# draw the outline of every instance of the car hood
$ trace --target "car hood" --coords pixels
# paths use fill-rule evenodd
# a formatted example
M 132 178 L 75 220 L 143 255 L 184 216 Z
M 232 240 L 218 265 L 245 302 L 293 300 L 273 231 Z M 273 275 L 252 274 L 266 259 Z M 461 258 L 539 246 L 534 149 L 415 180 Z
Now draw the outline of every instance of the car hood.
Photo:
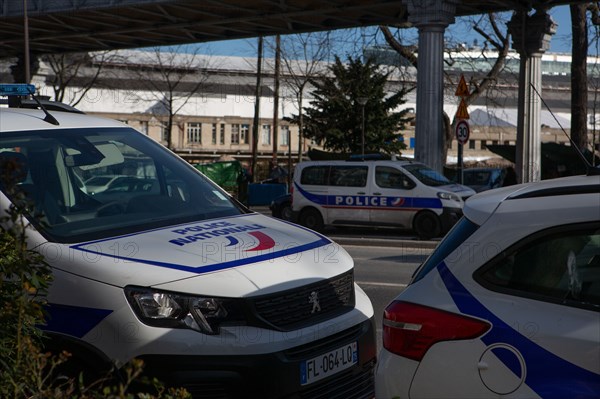
M 70 245 L 45 243 L 41 249 L 42 253 L 62 255 L 45 257 L 53 267 L 84 277 L 120 287 L 129 285 L 158 287 L 174 291 L 236 297 L 266 293 L 309 283 L 336 276 L 353 268 L 352 258 L 339 246 L 320 234 L 296 225 L 284 222 L 259 214 L 249 214 L 228 218 L 205 220 L 162 228 L 130 235 Z
M 459 184 L 458 184 L 452 183 L 454 184 L 450 184 L 437 187 L 437 188 L 452 192 L 459 195 L 462 199 L 467 198 L 475 194 L 476 192 L 472 189 L 466 186 Z

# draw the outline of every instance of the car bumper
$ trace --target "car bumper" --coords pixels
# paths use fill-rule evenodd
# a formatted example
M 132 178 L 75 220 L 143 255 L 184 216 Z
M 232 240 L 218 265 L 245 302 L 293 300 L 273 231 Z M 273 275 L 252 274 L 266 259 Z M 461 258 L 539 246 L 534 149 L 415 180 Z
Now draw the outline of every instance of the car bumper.
M 218 356 L 190 356 L 148 355 L 139 357 L 144 361 L 146 375 L 157 378 L 170 386 L 186 388 L 196 398 L 238 398 L 242 397 L 279 398 L 323 398 L 358 399 L 374 397 L 374 372 L 376 357 L 375 331 L 373 317 L 371 319 L 349 329 L 305 345 L 280 352 L 247 356 L 226 355 Z M 355 341 L 358 343 L 358 364 L 308 385 L 301 385 L 301 363 Z
M 419 362 L 393 354 L 385 349 L 382 349 L 379 353 L 378 361 L 375 378 L 376 399 L 405 399 L 409 398 L 410 386 L 419 364 Z

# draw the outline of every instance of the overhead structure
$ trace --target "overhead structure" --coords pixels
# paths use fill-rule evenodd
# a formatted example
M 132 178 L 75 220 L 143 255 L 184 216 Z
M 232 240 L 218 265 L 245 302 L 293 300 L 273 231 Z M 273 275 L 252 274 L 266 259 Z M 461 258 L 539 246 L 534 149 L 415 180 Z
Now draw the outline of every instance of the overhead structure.
M 527 30 L 528 16 L 535 9 L 542 17 L 553 6 L 586 1 L 552 0 L 262 0 L 52 0 L 0 0 L 0 58 L 21 55 L 24 51 L 24 4 L 27 4 L 29 51 L 34 54 L 103 50 L 204 42 L 365 26 L 382 25 L 402 27 L 415 26 L 419 31 L 419 55 L 415 157 L 441 172 L 443 166 L 441 158 L 443 151 L 442 90 L 444 31 L 459 16 L 514 10 L 519 12 L 523 20 L 521 28 Z M 538 74 L 536 55 L 532 56 L 531 67 L 521 70 L 521 86 L 537 81 L 537 77 L 531 76 L 526 79 L 523 74 L 527 72 Z M 524 149 L 527 154 L 522 162 L 534 165 L 539 157 L 532 149 Z M 533 125 L 540 110 L 528 108 L 522 112 L 523 117 L 529 115 Z M 537 140 L 535 134 L 528 136 L 529 121 L 523 129 L 523 142 Z M 535 179 L 536 175 L 524 170 L 523 179 Z
M 255 37 L 262 35 L 286 34 L 373 25 L 406 26 L 408 21 L 407 0 L 183 0 L 27 0 L 30 49 L 32 53 L 52 53 L 130 48 Z M 0 0 L 0 58 L 23 53 L 24 39 L 23 28 L 24 0 Z M 459 16 L 478 14 L 489 12 L 549 7 L 570 2 L 563 0 L 504 1 L 492 0 L 456 0 L 454 15 Z M 432 1 L 414 1 L 416 8 L 427 8 Z

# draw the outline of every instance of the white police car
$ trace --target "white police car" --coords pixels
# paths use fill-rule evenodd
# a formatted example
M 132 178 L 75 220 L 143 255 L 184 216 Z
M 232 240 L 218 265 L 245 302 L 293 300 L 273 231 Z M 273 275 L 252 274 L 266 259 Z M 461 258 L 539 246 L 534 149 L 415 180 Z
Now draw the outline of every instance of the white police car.
M 49 292 L 49 316 L 45 328 L 51 349 L 66 349 L 74 355 L 70 362 L 83 370 L 99 372 L 138 358 L 145 360 L 146 372 L 172 385 L 185 387 L 196 397 L 209 398 L 250 397 L 273 398 L 287 397 L 372 398 L 376 349 L 371 302 L 354 282 L 352 258 L 340 247 L 315 232 L 249 211 L 183 160 L 139 132 L 117 122 L 82 114 L 22 108 L 34 106 L 30 100 L 12 99 L 17 108 L 0 108 L 0 221 L 11 204 L 21 208 L 31 223 L 26 232 L 29 244 L 49 261 L 55 277 Z M 117 176 L 131 175 L 144 180 L 144 190 L 121 191 L 118 196 L 90 195 L 84 184 L 94 176 Z M 20 94 L 21 87 L 0 86 Z
M 466 202 L 463 217 L 416 272 L 410 284 L 384 311 L 383 328 L 383 349 L 379 356 L 376 377 L 376 395 L 378 399 L 395 398 L 600 398 L 600 176 L 596 174 L 501 188 L 474 196 Z
M 463 201 L 476 192 L 465 186 L 452 183 L 442 175 L 423 164 L 417 162 L 401 160 L 369 160 L 367 161 L 309 161 L 299 163 L 295 168 L 292 206 L 293 212 L 293 220 L 311 229 L 320 230 L 326 225 L 341 226 L 370 226 L 412 229 L 422 238 L 427 239 L 445 234 L 462 214 Z

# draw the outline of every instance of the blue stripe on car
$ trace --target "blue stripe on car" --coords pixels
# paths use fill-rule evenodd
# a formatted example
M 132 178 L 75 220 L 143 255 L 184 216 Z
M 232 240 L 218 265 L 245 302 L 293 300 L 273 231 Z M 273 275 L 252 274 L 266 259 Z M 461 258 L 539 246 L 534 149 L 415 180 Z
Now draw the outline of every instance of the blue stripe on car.
M 176 263 L 156 261 L 148 259 L 130 257 L 110 254 L 102 252 L 101 249 L 95 250 L 84 247 L 94 244 L 124 238 L 138 236 L 156 231 L 171 230 L 177 226 L 172 226 L 115 237 L 77 244 L 70 247 L 72 249 L 95 255 L 105 256 L 111 258 L 178 270 L 201 274 L 218 271 L 259 262 L 272 260 L 327 246 L 334 243 L 326 237 L 318 233 L 292 223 L 286 223 L 298 229 L 304 230 L 316 236 L 316 240 L 308 243 L 276 251 L 262 251 L 257 255 L 245 257 L 229 261 L 221 262 L 208 265 L 184 265 Z M 229 217 L 232 218 L 252 216 L 251 214 Z M 234 242 L 228 236 L 229 246 Z M 187 222 L 181 226 L 190 225 Z
M 488 346 L 499 343 L 506 343 L 517 349 L 523 357 L 527 366 L 525 383 L 541 397 L 561 399 L 568 398 L 596 398 L 600 396 L 600 375 L 592 372 L 567 361 L 543 348 L 508 325 L 490 311 L 469 292 L 451 272 L 445 263 L 441 262 L 437 268 L 446 287 L 460 311 L 465 314 L 489 321 L 493 327 L 480 339 Z M 498 357 L 515 375 L 520 376 L 522 372 L 515 362 L 504 362 L 504 356 Z
M 46 325 L 40 326 L 43 330 L 67 334 L 79 338 L 84 336 L 96 326 L 105 318 L 112 313 L 112 310 L 55 304 L 49 304 L 46 308 L 48 315 L 46 318 Z
M 318 194 L 312 193 L 302 188 L 295 182 L 296 190 L 302 194 L 306 199 L 318 205 L 329 208 L 363 208 L 387 210 L 408 208 L 411 209 L 417 208 L 442 209 L 443 205 L 439 198 L 417 197 L 376 196 L 358 195 L 336 195 Z M 347 199 L 353 201 L 346 202 Z M 397 201 L 399 203 L 394 205 Z
M 136 262 L 144 264 L 201 274 L 223 270 L 244 265 L 266 261 L 288 256 L 307 251 L 332 244 L 330 240 L 323 238 L 307 244 L 301 245 L 287 249 L 280 250 L 225 262 L 221 262 L 208 265 L 189 266 L 175 263 L 156 261 L 141 258 L 137 258 L 122 256 L 117 256 L 83 248 L 83 246 L 88 244 L 81 244 L 70 247 L 83 252 L 100 255 L 122 260 Z

